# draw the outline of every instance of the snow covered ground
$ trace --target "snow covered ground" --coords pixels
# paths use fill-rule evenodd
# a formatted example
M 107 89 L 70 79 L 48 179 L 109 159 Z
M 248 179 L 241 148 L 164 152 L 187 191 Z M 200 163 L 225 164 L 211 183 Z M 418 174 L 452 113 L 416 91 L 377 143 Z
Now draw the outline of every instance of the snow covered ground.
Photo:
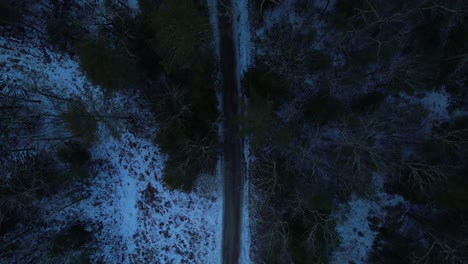
M 245 170 L 245 177 L 243 194 L 242 201 L 242 211 L 241 234 L 241 239 L 242 243 L 240 255 L 239 263 L 244 264 L 252 263 L 252 251 L 251 238 L 252 234 L 251 229 L 254 225 L 250 216 L 252 208 L 250 195 L 252 190 L 250 187 L 250 180 L 249 182 L 251 155 L 250 150 L 250 146 L 248 140 L 244 140 L 244 144 L 243 148 L 244 152 L 243 155 Z
M 78 216 L 79 220 L 89 223 L 88 230 L 93 234 L 95 251 L 91 258 L 97 263 L 219 263 L 221 222 L 220 218 L 222 202 L 215 177 L 211 176 L 202 177 L 197 191 L 189 193 L 169 190 L 161 180 L 165 157 L 151 141 L 149 137 L 155 130 L 147 127 L 147 131 L 134 130 L 126 121 L 111 120 L 117 127 L 119 134 L 111 133 L 105 122 L 100 122 L 98 130 L 98 138 L 91 149 L 94 175 L 90 176 L 90 182 L 80 190 L 87 198 L 59 212 L 48 214 L 55 209 L 50 208 L 41 213 L 48 228 L 36 230 L 30 235 L 22 238 L 22 245 L 40 243 L 38 236 L 32 234 L 57 232 L 73 216 Z M 131 96 L 121 93 L 105 96 L 98 87 L 92 85 L 80 70 L 78 63 L 67 55 L 56 53 L 34 37 L 14 38 L 0 37 L 0 64 L 1 72 L 0 81 L 3 85 L 0 90 L 21 87 L 25 89 L 36 88 L 41 92 L 66 98 L 75 97 L 80 98 L 86 105 L 89 111 L 100 115 L 125 113 L 136 118 L 144 127 L 149 124 L 143 122 L 151 115 L 138 100 L 138 95 Z M 32 97 L 43 100 L 40 111 L 57 114 L 63 108 L 55 103 L 49 97 L 33 92 Z M 63 194 L 49 198 L 43 202 L 58 209 L 70 203 L 70 198 Z
M 241 80 L 243 75 L 251 65 L 254 62 L 252 61 L 253 47 L 251 41 L 250 21 L 249 16 L 249 5 L 247 0 L 238 0 L 236 1 L 232 0 L 233 19 L 233 31 L 236 36 L 235 41 L 237 55 L 237 64 L 238 68 L 237 71 L 239 80 Z
M 235 41 L 237 62 L 238 86 L 238 93 L 240 97 L 244 98 L 244 103 L 247 104 L 246 96 L 242 94 L 241 82 L 244 74 L 253 63 L 253 46 L 251 42 L 251 31 L 249 15 L 249 2 L 246 0 L 232 0 L 233 19 L 233 31 L 236 36 Z M 241 246 L 239 259 L 239 263 L 243 264 L 252 263 L 251 256 L 251 227 L 252 229 L 250 214 L 250 198 L 249 178 L 250 148 L 248 139 L 243 140 L 243 148 L 244 184 L 242 200 L 241 239 Z
M 351 263 L 362 264 L 366 263 L 373 244 L 378 232 L 371 229 L 370 222 L 370 218 L 376 218 L 383 221 L 386 214 L 385 207 L 393 207 L 401 203 L 405 203 L 404 199 L 400 196 L 387 194 L 383 190 L 383 180 L 382 175 L 374 174 L 373 181 L 375 190 L 375 194 L 367 199 L 353 196 L 346 204 L 342 204 L 339 210 L 335 213 L 338 219 L 336 230 L 340 239 L 340 244 L 332 256 L 331 263 L 341 264 L 342 263 Z
M 101 224 L 102 228 L 97 234 L 98 242 L 102 251 L 97 253 L 97 259 L 106 263 L 111 263 L 120 258 L 125 263 L 218 263 L 217 245 L 220 205 L 216 187 L 209 193 L 186 193 L 168 190 L 161 181 L 164 162 L 164 157 L 152 143 L 129 132 L 125 132 L 120 139 L 107 139 L 93 148 L 94 158 L 105 162 L 101 172 L 93 179 L 90 192 L 91 196 L 80 205 L 83 211 L 85 219 L 91 219 L 94 225 L 91 229 L 96 230 Z

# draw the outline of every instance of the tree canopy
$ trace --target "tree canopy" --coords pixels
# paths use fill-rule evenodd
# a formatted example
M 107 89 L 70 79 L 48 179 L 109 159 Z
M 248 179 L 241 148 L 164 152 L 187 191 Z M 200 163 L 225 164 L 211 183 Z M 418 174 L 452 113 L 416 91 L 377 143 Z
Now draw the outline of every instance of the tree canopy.
M 153 12 L 152 19 L 152 27 L 155 32 L 154 48 L 158 54 L 162 57 L 162 65 L 166 73 L 171 73 L 178 69 L 187 69 L 198 60 L 207 48 L 211 40 L 210 26 L 207 17 L 203 15 L 196 4 L 190 0 L 167 0 L 162 2 L 158 9 Z

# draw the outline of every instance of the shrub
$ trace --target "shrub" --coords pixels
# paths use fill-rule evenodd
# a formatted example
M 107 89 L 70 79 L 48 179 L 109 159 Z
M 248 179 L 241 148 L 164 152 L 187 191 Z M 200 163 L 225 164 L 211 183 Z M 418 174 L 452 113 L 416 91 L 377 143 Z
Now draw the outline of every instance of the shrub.
M 80 24 L 80 20 L 83 15 L 83 10 L 80 6 L 73 2 L 65 1 L 54 1 L 50 3 L 52 6 L 52 17 L 48 19 L 46 27 L 47 31 L 47 37 L 54 47 L 63 52 L 71 52 L 75 50 L 81 40 L 87 32 L 85 28 Z
M 182 127 L 176 124 L 170 124 L 163 129 L 158 132 L 157 139 L 158 144 L 162 152 L 169 153 L 182 149 L 186 145 L 187 136 L 185 135 Z
M 194 47 L 196 54 L 179 57 L 180 61 L 171 61 L 171 66 L 163 63 L 166 72 L 170 73 L 172 78 L 177 80 L 178 84 L 167 84 L 167 90 L 161 92 L 156 100 L 158 105 L 155 110 L 163 127 L 158 133 L 156 140 L 162 151 L 168 154 L 168 161 L 164 173 L 164 181 L 171 189 L 180 188 L 187 191 L 191 189 L 199 173 L 205 170 L 213 170 L 217 153 L 217 136 L 214 123 L 218 117 L 217 103 L 212 76 L 213 62 L 211 57 L 197 53 L 205 47 Z M 170 6 L 175 3 L 166 3 L 161 5 L 155 13 L 162 12 L 161 10 L 169 9 L 173 11 L 178 8 L 183 8 L 182 12 L 189 12 L 188 9 L 197 7 L 189 1 L 185 1 L 182 7 Z M 174 21 L 165 14 L 166 23 L 179 23 L 173 27 L 179 27 L 189 21 Z M 181 65 L 186 58 L 191 65 L 190 69 Z M 204 20 L 200 17 L 194 18 L 202 14 L 197 14 L 186 19 Z M 191 29 L 177 29 L 183 31 L 183 34 L 190 34 Z M 153 25 L 157 19 L 153 15 Z M 166 53 L 163 57 L 170 61 Z M 172 45 L 181 45 L 181 43 L 175 43 Z M 167 30 L 160 27 L 159 30 Z M 164 36 L 170 38 L 176 36 Z
M 265 10 L 271 9 L 281 4 L 282 3 L 281 1 L 271 0 L 254 0 L 252 4 L 254 8 L 255 11 L 259 12 L 262 17 L 264 15 L 262 14 L 266 11 Z
M 420 150 L 425 159 L 432 164 L 453 164 L 457 167 L 457 162 L 466 154 L 465 150 L 468 144 L 468 117 L 455 117 L 449 122 L 443 122 L 443 123 L 434 125 L 432 129 L 432 137 L 423 143 Z
M 21 3 L 21 1 L 9 0 L 3 0 L 1 1 L 0 2 L 0 26 L 7 25 L 11 25 L 21 21 L 22 17 L 21 13 L 23 8 L 24 8 Z
M 375 44 L 369 44 L 369 45 L 359 50 L 353 51 L 350 56 L 350 60 L 349 65 L 354 68 L 356 67 L 361 69 L 361 70 L 365 69 L 371 64 L 376 63 L 378 59 L 377 56 L 377 45 Z
M 150 17 L 153 13 L 153 12 L 157 10 L 162 1 L 163 0 L 138 0 L 138 2 L 139 8 L 141 12 L 145 17 L 150 18 Z
M 97 127 L 97 120 L 95 116 L 87 111 L 86 107 L 82 101 L 78 100 L 74 100 L 69 102 L 68 109 L 60 115 L 64 121 L 67 129 L 71 132 L 73 136 L 82 138 L 86 144 L 90 144 L 95 140 Z
M 374 15 L 370 14 L 363 13 L 362 16 L 357 16 L 358 12 L 357 10 L 367 10 L 369 7 L 366 2 L 367 1 L 361 0 L 354 1 L 342 0 L 336 0 L 334 12 L 331 17 L 331 24 L 339 30 L 351 30 L 355 28 L 359 28 L 364 26 L 366 22 L 366 18 Z
M 333 247 L 337 244 L 337 235 L 335 229 L 335 220 L 330 215 L 332 207 L 332 198 L 331 193 L 319 194 L 311 190 L 311 185 L 305 186 L 302 178 L 291 161 L 278 156 L 278 152 L 268 154 L 268 156 L 260 156 L 252 166 L 253 184 L 259 189 L 269 194 L 269 199 L 266 203 L 267 211 L 262 211 L 263 218 L 275 220 L 262 223 L 262 238 L 266 244 L 262 253 L 262 261 L 270 263 L 283 263 L 287 259 L 292 259 L 294 263 L 326 263 Z
M 83 165 L 90 160 L 90 153 L 80 142 L 76 141 L 67 141 L 69 142 L 65 142 L 57 152 L 57 155 L 60 160 L 64 162 L 68 163 L 74 167 L 79 167 Z
M 321 194 L 313 195 L 309 198 L 308 205 L 307 207 L 311 210 L 313 210 L 328 214 L 331 213 L 333 204 L 333 198 L 330 193 L 325 193 L 327 192 L 322 190 L 320 193 Z
M 440 187 L 440 190 L 446 190 L 447 182 L 450 176 L 450 172 L 447 167 L 444 167 L 439 164 L 428 164 L 424 161 L 407 161 L 401 165 L 396 173 L 396 177 L 386 185 L 390 192 L 401 194 L 405 199 L 414 203 L 425 204 L 433 203 L 433 196 Z
M 218 115 L 216 107 L 216 100 L 210 74 L 206 67 L 210 67 L 208 64 L 201 63 L 195 65 L 193 70 L 188 77 L 186 76 L 184 81 L 189 85 L 189 89 L 184 88 L 184 85 L 167 85 L 167 90 L 159 94 L 158 106 L 154 109 L 163 128 L 158 133 L 156 140 L 162 151 L 168 154 L 169 158 L 164 175 L 164 181 L 172 188 L 182 188 L 185 190 L 190 190 L 198 174 L 203 170 L 212 170 L 215 164 L 217 152 L 217 135 L 214 123 Z
M 179 158 L 175 157 L 170 157 L 164 169 L 164 175 L 163 179 L 166 184 L 172 189 L 181 189 L 185 191 L 190 191 L 198 175 L 201 171 L 201 169 L 196 162 L 189 161 L 184 157 Z
M 239 121 L 241 129 L 240 134 L 242 136 L 249 136 L 252 138 L 252 142 L 255 147 L 260 147 L 264 142 L 266 136 L 268 132 L 271 128 L 273 124 L 272 107 L 272 103 L 264 99 L 257 98 L 253 100 L 249 100 L 245 111 L 245 115 L 241 117 Z
M 75 49 L 78 45 L 80 40 L 84 34 L 83 30 L 76 24 L 72 22 L 70 18 L 60 17 L 62 18 L 50 19 L 47 23 L 47 35 L 51 43 L 57 48 L 61 51 L 71 51 Z
M 416 90 L 423 88 L 430 90 L 437 86 L 435 79 L 438 71 L 433 68 L 434 65 L 430 63 L 424 62 L 418 59 L 412 59 L 403 64 L 398 66 L 395 70 L 389 84 L 390 89 L 398 92 L 402 91 L 412 95 Z
M 371 65 L 378 65 L 379 62 L 384 66 L 388 65 L 390 61 L 397 53 L 399 49 L 399 45 L 398 41 L 388 40 L 390 41 L 381 41 L 381 43 L 373 42 L 367 45 L 361 49 L 351 51 L 349 60 L 347 64 L 348 70 L 351 76 L 346 76 L 349 83 L 359 83 L 364 78 L 365 78 L 368 70 Z
M 288 91 L 285 85 L 285 81 L 281 79 L 278 75 L 272 72 L 268 69 L 266 65 L 261 65 L 254 67 L 250 68 L 243 78 L 242 83 L 246 93 L 249 98 L 253 100 L 259 99 L 260 100 L 267 100 L 273 103 L 274 108 L 275 107 L 288 96 Z
M 389 90 L 397 92 L 405 92 L 410 95 L 414 94 L 417 83 L 415 83 L 410 79 L 408 77 L 408 73 L 404 70 L 399 70 L 397 69 L 389 82 L 388 86 Z
M 327 92 L 321 91 L 316 95 L 311 97 L 302 105 L 301 110 L 305 116 L 306 120 L 322 125 L 340 118 L 344 115 L 345 108 L 343 104 L 335 98 L 334 98 Z
M 217 153 L 216 143 L 217 139 L 216 131 L 205 128 L 200 128 L 200 123 L 198 122 L 194 125 L 190 125 L 192 118 L 187 125 L 182 127 L 181 124 L 174 123 L 158 132 L 157 141 L 162 151 L 168 154 L 168 160 L 165 167 L 163 179 L 168 186 L 173 189 L 181 188 L 186 191 L 191 190 L 192 186 L 200 172 L 213 169 L 216 161 Z M 201 138 L 193 137 L 199 135 L 200 131 L 207 131 L 207 134 L 203 134 Z M 196 130 L 198 126 L 199 131 L 193 131 L 193 135 L 191 128 Z
M 196 120 L 202 124 L 210 124 L 216 120 L 219 114 L 216 107 L 217 101 L 212 74 L 215 69 L 210 58 L 205 58 L 192 66 L 187 76 L 189 77 L 185 82 L 189 90 L 187 104 L 191 105 L 191 110 Z M 205 135 L 208 131 L 204 131 Z
M 402 216 L 407 210 L 400 207 L 391 210 L 380 228 L 379 233 L 374 246 L 374 252 L 371 253 L 370 258 L 372 263 L 464 263 L 468 260 L 466 237 L 467 234 L 464 221 L 466 217 L 466 213 L 462 212 L 457 213 L 444 211 L 433 211 L 430 213 L 419 214 L 421 213 L 406 212 L 405 221 L 402 221 Z
M 468 47 L 468 25 L 465 23 L 459 23 L 453 27 L 449 33 L 448 39 L 447 40 L 446 47 L 448 51 L 454 54 L 462 54 L 462 53 L 467 51 Z
M 304 41 L 307 43 L 313 43 L 316 39 L 317 35 L 317 31 L 316 28 L 310 27 L 312 28 L 306 29 L 308 30 L 304 35 Z
M 81 68 L 94 83 L 110 90 L 120 89 L 135 84 L 139 79 L 139 72 L 138 65 L 126 56 L 111 48 L 102 41 L 89 40 L 81 43 L 77 51 L 80 61 Z
M 58 193 L 60 185 L 64 183 L 66 179 L 56 168 L 54 159 L 46 153 L 39 153 L 34 155 L 30 154 L 8 161 L 6 171 L 10 172 L 9 177 L 0 176 L 0 234 L 3 234 L 11 230 L 17 223 L 21 223 L 25 219 L 32 217 L 30 214 L 34 210 L 30 207 L 39 199 Z
M 433 195 L 434 203 L 437 207 L 447 209 L 452 211 L 467 210 L 468 208 L 468 181 L 466 176 L 468 172 L 468 168 L 466 165 L 465 168 L 458 173 L 448 178 L 447 184 L 436 186 L 436 190 Z
M 318 50 L 312 50 L 308 55 L 306 59 L 308 62 L 307 66 L 309 74 L 313 74 L 317 72 L 318 71 L 323 70 L 329 67 L 331 62 L 331 59 L 329 55 L 322 52 Z
M 63 256 L 72 251 L 80 250 L 91 238 L 91 233 L 87 231 L 84 223 L 75 223 L 61 231 L 56 237 L 52 240 L 50 248 L 50 253 L 54 256 Z
M 270 196 L 275 198 L 274 206 L 281 204 L 284 199 L 290 195 L 295 188 L 298 172 L 292 165 L 290 161 L 280 157 L 275 157 L 273 153 L 268 155 L 260 157 L 252 166 L 252 175 L 254 175 L 253 184 L 263 191 L 267 192 Z
M 270 27 L 266 29 L 264 36 L 259 44 L 265 52 L 260 61 L 263 61 L 263 65 L 258 65 L 254 71 L 261 70 L 257 73 L 267 76 L 271 78 L 280 76 L 282 80 L 276 85 L 283 84 L 287 81 L 296 82 L 308 74 L 313 74 L 320 70 L 324 69 L 329 66 L 330 62 L 329 56 L 321 50 L 311 48 L 315 37 L 313 31 L 304 34 L 289 23 L 282 23 L 276 22 Z M 271 75 L 273 73 L 278 76 Z M 262 47 L 266 44 L 266 47 Z
M 418 235 L 418 228 L 413 219 L 406 220 L 407 222 L 412 223 L 410 228 L 404 232 L 399 232 L 402 228 L 402 222 L 400 221 L 402 213 L 401 208 L 397 208 L 390 211 L 383 224 L 378 231 L 378 236 L 369 257 L 371 263 L 393 264 L 394 263 L 411 263 L 415 261 L 415 256 L 422 256 L 427 252 L 428 248 L 417 240 Z M 428 262 L 431 263 L 439 263 L 437 262 Z
M 192 186 L 200 172 L 205 171 L 212 171 L 216 162 L 218 152 L 216 144 L 217 136 L 215 131 L 210 131 L 201 138 L 194 138 L 190 131 L 190 124 L 186 127 L 182 127 L 175 124 L 159 132 L 157 140 L 161 147 L 161 150 L 168 154 L 168 160 L 164 172 L 164 181 L 173 189 L 180 188 L 186 191 L 191 190 Z
M 280 127 L 279 129 L 275 129 L 273 132 L 272 139 L 275 145 L 279 146 L 280 147 L 287 147 L 294 139 L 299 133 L 298 129 L 294 124 L 290 123 L 291 124 L 288 124 L 284 127 Z
M 385 95 L 383 93 L 379 92 L 371 92 L 366 94 L 360 95 L 354 98 L 353 99 L 351 103 L 351 107 L 353 111 L 359 113 L 368 112 L 376 110 L 379 106 L 384 100 L 385 99 Z
M 435 139 L 431 139 L 423 143 L 421 147 L 425 157 L 432 164 L 440 164 L 446 161 L 447 161 L 448 158 L 453 157 L 454 152 L 451 151 L 451 147 L 447 144 L 440 140 Z
M 338 236 L 335 230 L 335 221 L 327 214 L 322 214 L 316 211 L 307 213 L 305 216 L 294 218 L 288 221 L 291 232 L 291 240 L 292 258 L 294 259 L 294 263 L 329 263 L 329 257 L 333 249 L 338 242 Z
M 336 223 L 335 218 L 330 215 L 333 202 L 332 197 L 327 194 L 322 194 L 315 195 L 310 193 L 310 188 L 302 188 L 296 183 L 294 187 L 296 198 L 301 209 L 298 210 L 295 203 L 289 205 L 285 214 L 283 221 L 287 224 L 289 237 L 289 251 L 295 263 L 328 263 L 332 250 L 338 243 L 338 236 L 335 229 Z M 284 212 L 284 203 L 279 209 Z
M 64 179 L 61 174 L 57 170 L 54 160 L 48 153 L 39 153 L 33 155 L 29 154 L 23 158 L 24 160 L 15 165 L 10 184 L 13 188 L 13 193 L 24 193 L 31 192 L 31 194 L 42 195 L 46 195 L 55 193 L 58 186 L 63 183 Z
M 379 51 L 379 56 L 378 58 L 384 62 L 387 63 L 398 53 L 400 46 L 399 42 L 395 40 L 390 40 L 392 41 L 386 41 L 381 44 Z
M 161 92 L 156 100 L 158 105 L 154 110 L 158 115 L 159 122 L 163 125 L 156 139 L 162 151 L 168 154 L 168 161 L 164 173 L 164 181 L 172 188 L 181 188 L 186 191 L 190 190 L 200 172 L 213 170 L 217 154 L 217 135 L 215 127 L 215 122 L 218 117 L 217 104 L 213 81 L 211 76 L 213 68 L 212 62 L 205 56 L 195 63 L 190 70 L 178 70 L 170 75 L 183 83 L 178 85 L 174 84 L 166 85 L 167 90 Z
M 441 32 L 449 23 L 450 18 L 446 14 L 432 11 L 426 9 L 420 13 L 419 21 L 414 27 L 411 32 L 412 36 L 411 41 L 412 41 L 412 45 L 418 53 L 428 55 L 433 54 L 437 54 L 441 47 L 443 47 L 442 43 Z
M 209 47 L 211 42 L 211 33 L 208 18 L 200 11 L 198 6 L 191 0 L 164 0 L 154 12 L 152 15 L 152 27 L 156 35 L 154 42 L 154 48 L 161 57 L 161 63 L 166 73 L 171 74 L 178 70 L 183 70 L 188 69 L 193 65 L 197 63 L 197 60 L 205 54 Z
M 216 142 L 216 132 L 213 127 L 218 115 L 216 107 L 216 98 L 214 93 L 214 89 L 203 87 L 195 87 L 188 89 L 174 86 L 170 88 L 159 95 L 158 107 L 154 109 L 158 115 L 158 119 L 162 124 L 162 128 L 158 135 L 162 150 L 179 149 L 183 148 L 187 141 L 197 142 L 204 141 L 213 144 Z

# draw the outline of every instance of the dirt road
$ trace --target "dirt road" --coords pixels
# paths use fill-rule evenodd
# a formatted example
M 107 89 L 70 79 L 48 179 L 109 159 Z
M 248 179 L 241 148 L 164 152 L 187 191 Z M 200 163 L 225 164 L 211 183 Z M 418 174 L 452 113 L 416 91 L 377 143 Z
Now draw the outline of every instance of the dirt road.
M 219 15 L 221 68 L 223 79 L 223 101 L 224 127 L 224 201 L 222 255 L 222 263 L 227 264 L 239 263 L 241 220 L 241 201 L 243 186 L 243 176 L 241 172 L 241 140 L 239 134 L 238 118 L 240 113 L 239 108 L 238 88 L 239 84 L 237 78 L 237 63 L 233 33 L 232 21 L 230 16 Z M 231 5 L 230 1 L 224 1 L 223 5 L 218 5 L 220 9 L 218 14 L 227 14 L 226 10 L 221 10 Z

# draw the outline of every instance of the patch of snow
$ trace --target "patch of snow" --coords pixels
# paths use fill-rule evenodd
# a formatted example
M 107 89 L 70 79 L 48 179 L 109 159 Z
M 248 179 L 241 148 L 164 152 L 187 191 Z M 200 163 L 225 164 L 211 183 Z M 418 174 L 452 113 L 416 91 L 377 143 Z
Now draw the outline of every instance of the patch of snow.
M 378 232 L 371 230 L 369 220 L 372 217 L 376 217 L 379 219 L 384 219 L 386 214 L 385 207 L 392 207 L 405 202 L 401 196 L 388 194 L 383 191 L 383 185 L 384 181 L 382 176 L 378 174 L 374 174 L 373 181 L 374 189 L 376 193 L 368 199 L 360 198 L 353 195 L 347 203 L 340 206 L 339 210 L 335 213 L 339 219 L 336 230 L 340 238 L 340 244 L 332 256 L 331 263 L 341 264 L 342 263 L 351 263 L 362 264 L 366 263 L 373 244 Z
M 346 60 L 345 56 L 341 53 L 334 53 L 332 56 L 332 66 L 338 68 L 342 67 L 346 65 Z
M 359 199 L 353 196 L 347 204 L 341 208 L 341 213 L 343 214 L 342 221 L 339 222 L 336 228 L 341 242 L 338 250 L 334 255 L 332 259 L 332 263 L 347 263 L 352 262 L 357 263 L 366 263 L 367 257 L 377 233 L 371 230 L 367 219 L 370 214 L 372 204 L 369 200 Z
M 127 0 L 127 5 L 132 9 L 136 11 L 140 10 L 139 9 L 139 1 L 137 0 Z
M 449 105 L 450 101 L 450 95 L 443 88 L 438 91 L 433 90 L 422 94 L 414 95 L 409 95 L 403 92 L 398 93 L 401 99 L 399 102 L 400 107 L 405 105 L 405 104 L 417 102 L 423 106 L 428 112 L 428 116 L 427 119 L 432 122 L 445 120 L 449 118 L 449 114 L 447 109 Z
M 421 102 L 425 108 L 429 111 L 429 116 L 432 120 L 437 121 L 449 119 L 449 115 L 447 110 L 449 103 L 450 95 L 443 89 L 439 90 L 441 91 L 436 91 L 426 92 L 424 96 L 421 100 Z
M 241 234 L 241 239 L 242 243 L 240 255 L 239 259 L 239 263 L 243 264 L 252 263 L 251 256 L 251 243 L 250 220 L 251 222 L 250 213 L 250 184 L 249 178 L 250 176 L 250 145 L 248 139 L 246 139 L 243 144 L 244 174 L 244 187 L 242 199 L 242 211 Z
M 248 0 L 239 0 L 237 1 L 232 1 L 233 5 L 232 7 L 233 13 L 233 30 L 236 35 L 235 41 L 236 49 L 238 79 L 241 80 L 243 75 L 247 70 L 252 63 L 252 58 L 251 56 L 252 52 L 251 33 L 250 28 L 249 13 Z
M 212 258 L 212 263 L 218 263 L 222 262 L 222 257 L 223 225 L 224 203 L 222 198 L 224 193 L 224 183 L 223 170 L 224 166 L 223 162 L 223 158 L 220 154 L 217 159 L 216 168 L 216 176 L 218 199 L 218 219 L 217 217 L 218 228 L 216 231 L 215 257 Z M 213 47 L 216 59 L 219 65 L 221 59 L 220 52 L 220 39 L 218 15 L 218 0 L 207 0 L 207 2 L 209 13 L 209 18 L 213 33 Z M 215 81 L 217 104 L 217 109 L 219 113 L 223 113 L 223 93 L 221 88 L 222 78 L 222 73 L 218 67 L 215 74 Z M 224 123 L 221 121 L 217 121 L 217 133 L 219 142 L 224 142 Z
M 220 36 L 219 31 L 218 10 L 218 1 L 216 0 L 207 0 L 207 2 L 209 13 L 209 18 L 211 26 L 213 33 L 213 44 L 215 55 L 218 61 L 220 60 Z
M 450 118 L 450 115 L 448 109 L 450 102 L 450 94 L 447 93 L 443 87 L 441 90 L 435 91 L 423 92 L 412 95 L 410 95 L 404 92 L 400 92 L 397 99 L 394 98 L 392 102 L 402 108 L 409 106 L 417 106 L 421 108 L 421 113 L 423 110 L 425 115 L 424 122 L 422 123 L 421 132 L 428 134 L 432 131 L 433 124 L 441 122 L 446 120 Z
M 216 175 L 218 182 L 218 207 L 220 208 L 218 214 L 218 218 L 217 220 L 218 222 L 216 250 L 215 253 L 220 254 L 212 259 L 217 261 L 213 262 L 214 263 L 221 263 L 222 261 L 222 254 L 223 228 L 224 203 L 223 199 L 224 187 L 224 177 L 223 170 L 224 166 L 222 157 L 218 157 L 216 168 Z
M 241 82 L 243 75 L 248 69 L 252 63 L 252 59 L 251 55 L 253 50 L 252 48 L 251 37 L 248 1 L 246 0 L 241 0 L 232 2 L 233 31 L 235 35 L 235 41 L 237 64 L 237 87 L 239 96 L 245 100 L 245 97 L 242 95 Z M 244 171 L 243 175 L 244 179 L 242 196 L 241 200 L 242 204 L 241 234 L 241 246 L 239 259 L 239 263 L 246 264 L 251 263 L 250 254 L 250 231 L 249 196 L 249 146 L 248 141 L 245 141 L 243 145 L 244 157 Z
M 81 207 L 84 213 L 83 218 L 90 220 L 94 223 L 93 229 L 97 231 L 97 242 L 102 251 L 96 253 L 95 260 L 107 263 L 111 263 L 118 259 L 125 263 L 185 263 L 217 263 L 219 256 L 216 249 L 218 241 L 220 204 L 217 189 L 210 194 L 185 193 L 175 190 L 169 190 L 162 182 L 162 170 L 164 166 L 164 157 L 150 141 L 140 138 L 129 132 L 125 132 L 120 139 L 109 139 L 97 145 L 93 150 L 94 158 L 104 163 L 97 177 L 92 180 L 90 198 L 82 202 Z
M 69 136 L 59 119 L 56 115 L 67 109 L 66 100 L 78 98 L 91 110 L 102 113 L 97 107 L 103 107 L 104 95 L 100 89 L 92 85 L 80 70 L 79 64 L 67 55 L 56 53 L 36 39 L 28 37 L 22 38 L 0 37 L 0 65 L 2 69 L 0 76 L 0 87 L 3 92 L 11 91 L 15 93 L 24 94 L 30 99 L 40 101 L 40 103 L 27 105 L 36 114 L 43 114 L 36 137 L 45 138 L 57 138 Z M 49 149 L 50 142 L 41 140 L 33 142 L 19 142 L 20 147 L 28 148 L 32 146 L 37 149 Z
M 86 92 L 90 85 L 86 80 L 85 76 L 80 72 L 79 64 L 71 59 L 68 55 L 58 54 L 43 46 L 38 42 L 19 40 L 12 38 L 8 38 L 0 37 L 0 47 L 2 51 L 0 55 L 0 62 L 2 69 L 1 81 L 11 84 L 14 83 L 20 83 L 24 85 L 36 85 L 44 89 L 43 92 L 55 91 L 54 93 L 59 94 L 63 97 L 69 97 L 86 94 L 95 97 L 103 94 L 98 90 L 94 89 L 92 93 Z
M 93 232 L 96 248 L 93 260 L 98 263 L 220 263 L 220 234 L 222 201 L 217 188 L 202 193 L 195 192 L 187 193 L 175 190 L 169 190 L 161 180 L 165 157 L 149 139 L 155 131 L 143 125 L 143 130 L 132 131 L 127 123 L 110 120 L 111 124 L 120 123 L 118 135 L 114 138 L 107 127 L 100 122 L 98 140 L 91 148 L 94 175 L 91 175 L 89 185 L 83 192 L 87 194 L 87 198 L 60 211 L 55 210 L 71 202 L 67 196 L 59 196 L 43 200 L 47 205 L 41 214 L 47 227 L 40 227 L 28 236 L 21 238 L 24 243 L 41 242 L 41 236 L 51 236 L 78 216 L 81 220 L 91 222 L 87 230 Z M 106 97 L 99 87 L 92 85 L 80 70 L 79 64 L 67 55 L 57 53 L 33 39 L 23 39 L 0 37 L 0 65 L 2 69 L 0 83 L 14 88 L 18 87 L 35 86 L 42 93 L 47 93 L 65 98 L 76 97 L 83 101 L 88 109 L 104 116 L 119 113 L 140 117 L 139 122 L 150 119 L 150 115 L 141 102 L 136 101 L 138 97 L 119 93 Z M 40 110 L 57 115 L 60 110 L 50 101 L 44 100 Z M 23 231 L 22 227 L 18 227 L 19 232 Z

